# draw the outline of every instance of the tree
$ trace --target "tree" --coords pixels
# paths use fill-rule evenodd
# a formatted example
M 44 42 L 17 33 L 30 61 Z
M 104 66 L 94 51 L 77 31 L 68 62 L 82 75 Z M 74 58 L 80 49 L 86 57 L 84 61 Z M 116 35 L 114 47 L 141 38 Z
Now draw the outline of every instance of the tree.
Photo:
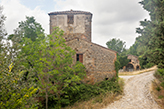
M 125 42 L 124 42 L 119 39 L 114 38 L 112 39 L 106 43 L 106 44 L 108 48 L 118 52 L 119 54 L 127 49 L 124 48 L 126 47 Z
M 73 60 L 72 56 L 75 55 L 75 51 L 73 50 L 65 44 L 65 39 L 62 38 L 63 34 L 63 31 L 60 31 L 59 28 L 56 28 L 53 33 L 54 34 L 48 35 L 45 39 L 41 40 L 38 36 L 38 39 L 35 41 L 30 40 L 32 39 L 26 38 L 24 39 L 22 43 L 26 44 L 25 45 L 22 49 L 22 51 L 29 55 L 25 56 L 27 56 L 28 61 L 24 61 L 23 65 L 29 68 L 29 66 L 27 62 L 31 63 L 33 68 L 37 75 L 37 86 L 39 87 L 40 91 L 40 96 L 44 97 L 46 100 L 46 109 L 48 109 L 48 98 L 51 97 L 58 101 L 59 108 L 60 106 L 60 102 L 62 102 L 62 99 L 60 99 L 60 96 L 65 93 L 64 89 L 70 87 L 72 87 L 78 83 L 85 75 L 85 70 L 84 66 L 80 63 L 76 63 L 75 66 L 72 62 Z M 68 102 L 70 101 L 65 101 Z
M 40 23 L 36 22 L 34 17 L 26 17 L 26 20 L 24 21 L 19 22 L 19 26 L 13 31 L 16 33 L 9 35 L 8 40 L 11 40 L 13 45 L 17 44 L 18 43 L 20 44 L 18 45 L 22 47 L 19 47 L 20 48 L 14 51 L 17 52 L 18 52 L 22 55 L 24 55 L 24 57 L 27 57 L 25 61 L 27 65 L 26 66 L 26 72 L 24 72 L 24 79 L 26 82 L 29 72 L 30 72 L 29 69 L 33 69 L 33 60 L 30 60 L 29 55 L 30 55 L 31 57 L 34 53 L 32 52 L 29 54 L 29 50 L 28 52 L 26 48 L 25 50 L 25 47 L 28 47 L 33 50 L 38 47 L 32 46 L 33 43 L 31 42 L 35 42 L 36 43 L 44 39 L 46 35 L 45 36 L 44 30 L 41 25 Z M 36 78 L 36 74 L 37 76 L 36 72 L 33 72 L 33 73 L 35 76 L 34 78 Z M 32 44 L 28 46 L 27 46 L 24 45 L 26 44 Z M 32 41 L 27 43 L 27 40 Z M 20 50 L 22 52 L 19 52 Z M 37 46 L 39 46 L 38 44 Z M 24 48 L 23 46 L 25 46 Z M 35 48 L 32 48 L 33 47 Z
M 33 41 L 35 41 L 37 38 L 42 36 L 42 38 L 43 40 L 45 36 L 44 31 L 44 30 L 40 24 L 36 22 L 34 17 L 29 17 L 27 16 L 25 21 L 23 21 L 19 22 L 19 24 L 18 28 L 14 30 L 15 34 L 13 35 L 14 34 L 10 35 L 9 35 L 8 39 L 13 39 L 11 38 L 15 35 L 18 37 L 23 38 L 29 38 Z
M 109 47 L 107 48 L 114 50 L 118 52 L 117 59 L 118 62 L 116 62 L 120 64 L 117 65 L 117 69 L 122 69 L 124 65 L 125 66 L 128 64 L 129 60 L 127 58 L 127 51 L 125 47 L 126 47 L 125 42 L 124 42 L 119 39 L 114 38 L 112 39 L 105 44 Z
M 3 14 L 2 11 L 3 13 L 3 8 L 4 7 L 0 6 L 0 54 L 1 52 L 2 47 L 3 43 L 2 45 L 2 40 L 5 38 L 3 37 L 7 35 L 6 31 L 4 27 L 4 22 L 6 18 Z
M 0 5 L 0 41 L 1 41 L 3 37 L 7 35 L 6 31 L 4 27 L 4 22 L 6 18 L 2 13 L 3 9 L 2 5 L 1 7 Z
M 159 68 L 164 68 L 164 53 L 163 55 L 164 49 L 163 50 L 164 44 L 164 22 L 164 12 L 163 14 L 164 8 L 164 0 L 144 0 L 139 3 L 144 6 L 143 7 L 143 8 L 148 11 L 150 16 L 150 20 L 145 20 L 140 22 L 142 28 L 137 28 L 137 33 L 141 34 L 141 37 L 143 37 L 143 39 L 146 39 L 144 45 L 145 43 L 146 49 L 147 47 L 147 52 L 144 54 L 146 54 L 149 61 L 150 62 L 154 63 L 154 64 L 158 65 Z
M 128 60 L 126 55 L 118 55 L 117 60 L 118 60 L 120 64 L 119 69 L 123 69 L 123 67 L 128 65 L 129 61 L 129 58 Z
M 4 44 L 1 40 L 0 42 L 1 47 L 0 45 L 1 50 L 0 55 L 0 96 L 0 107 L 3 109 L 8 108 L 12 109 L 21 108 L 37 108 L 37 103 L 35 99 L 34 101 L 34 97 L 36 94 L 37 88 L 33 83 L 29 81 L 27 82 L 23 82 L 22 79 L 22 73 L 23 73 L 25 69 L 24 68 L 20 63 L 25 60 L 26 57 L 21 57 L 18 52 L 15 52 L 15 50 L 17 51 L 22 46 L 18 46 L 18 43 L 16 43 L 12 46 L 10 42 L 3 37 L 6 35 L 6 31 L 4 29 L 4 22 L 5 18 L 3 14 L 2 16 L 2 8 L 0 8 L 1 15 L 0 22 L 0 35 L 1 35 L 0 39 L 2 40 L 6 40 Z M 13 37 L 13 41 L 16 42 L 17 42 L 17 38 Z M 17 58 L 20 57 L 22 58 Z
M 12 56 L 17 54 L 12 50 L 18 48 L 15 46 L 11 46 L 9 42 L 7 40 L 5 45 L 4 43 L 3 45 L 2 52 L 0 56 L 0 66 L 1 64 L 0 71 L 0 107 L 3 108 L 8 108 L 12 109 L 19 108 L 37 108 L 37 102 L 38 101 L 34 100 L 34 96 L 35 96 L 38 89 L 37 88 L 34 82 L 30 81 L 32 80 L 30 79 L 26 82 L 22 80 L 23 76 L 22 74 L 27 70 L 20 64 L 21 62 L 26 60 L 26 57 L 23 57 L 20 55 L 16 55 L 18 56 L 14 58 Z M 16 58 L 18 57 L 22 57 L 21 58 Z M 31 78 L 30 75 L 29 78 Z

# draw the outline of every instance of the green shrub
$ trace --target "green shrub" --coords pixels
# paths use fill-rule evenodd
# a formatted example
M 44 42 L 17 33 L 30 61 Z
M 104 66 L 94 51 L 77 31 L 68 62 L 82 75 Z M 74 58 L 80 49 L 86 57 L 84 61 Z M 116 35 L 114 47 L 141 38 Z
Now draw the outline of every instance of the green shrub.
M 155 89 L 158 91 L 162 90 L 161 89 L 159 86 Z
M 152 63 L 146 63 L 148 64 L 142 66 L 145 68 L 150 68 L 154 66 L 156 64 Z
M 164 69 L 159 69 L 157 70 L 160 76 L 164 76 Z
M 63 107 L 74 104 L 75 102 L 80 101 L 86 101 L 101 94 L 104 94 L 108 92 L 112 92 L 114 93 L 116 92 L 121 93 L 121 89 L 119 83 L 118 85 L 118 80 L 117 78 L 113 78 L 111 79 L 102 81 L 93 85 L 89 84 L 81 83 L 79 83 L 73 86 L 69 87 L 68 86 L 65 90 L 64 88 L 65 93 L 64 94 L 60 96 L 61 100 L 60 103 L 62 107 Z M 50 98 L 48 102 L 49 102 L 49 107 L 52 108 L 57 108 L 58 101 L 51 98 Z
M 127 59 L 127 56 L 122 55 L 124 56 L 120 55 L 117 55 L 117 60 L 119 61 L 120 65 L 119 64 L 119 69 L 123 69 L 123 67 L 128 65 L 129 61 L 129 59 Z
M 118 72 L 120 68 L 120 64 L 118 60 L 115 61 L 115 67 L 116 75 L 118 78 Z
M 164 69 L 159 69 L 155 72 L 154 76 L 160 79 L 164 79 Z
M 159 69 L 155 72 L 154 76 L 158 79 L 159 79 L 160 83 L 161 81 L 160 86 L 162 86 L 164 89 L 164 69 Z
M 161 95 L 157 97 L 159 98 L 160 99 L 164 98 L 164 96 Z
M 118 77 L 118 72 L 120 68 L 119 55 L 117 53 L 117 60 L 115 61 L 115 65 L 116 77 Z
M 163 82 L 159 85 L 162 86 L 164 89 L 164 82 Z
M 140 62 L 141 69 L 149 68 L 155 65 L 154 63 L 149 62 L 149 59 L 148 58 L 143 56 L 139 56 L 139 58 L 138 58 Z

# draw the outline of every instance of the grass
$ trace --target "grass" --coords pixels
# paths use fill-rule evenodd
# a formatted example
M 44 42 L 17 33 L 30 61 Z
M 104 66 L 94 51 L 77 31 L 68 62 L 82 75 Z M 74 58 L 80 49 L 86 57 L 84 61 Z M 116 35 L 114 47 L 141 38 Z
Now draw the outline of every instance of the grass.
M 145 69 L 137 71 L 129 72 L 119 72 L 119 74 L 117 75 L 122 76 L 131 75 L 135 75 L 147 72 L 152 71 L 157 69 L 157 66 L 153 66 L 152 68 Z
M 164 96 L 161 95 L 157 97 L 159 98 L 160 99 L 164 98 Z
M 156 79 L 152 82 L 152 86 L 150 90 L 152 95 L 153 95 L 154 99 L 161 108 L 162 109 L 164 109 L 164 88 L 160 86 L 161 82 L 157 79 Z
M 120 94 L 119 93 L 107 92 L 105 94 L 101 94 L 95 97 L 94 97 L 87 101 L 83 101 L 77 102 L 73 105 L 72 106 L 68 106 L 64 108 L 61 109 L 99 109 L 103 108 L 107 106 L 111 103 L 112 103 L 117 100 L 119 100 L 122 96 L 123 93 Z M 123 89 L 124 83 L 123 79 L 119 78 L 119 84 L 121 88 L 122 92 L 123 92 Z

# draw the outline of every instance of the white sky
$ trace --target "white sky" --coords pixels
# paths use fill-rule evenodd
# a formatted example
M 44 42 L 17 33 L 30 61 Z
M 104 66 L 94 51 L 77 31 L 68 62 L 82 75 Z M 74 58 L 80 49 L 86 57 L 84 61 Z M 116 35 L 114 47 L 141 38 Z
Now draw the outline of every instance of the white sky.
M 128 48 L 135 42 L 135 38 L 138 36 L 135 32 L 137 27 L 139 27 L 139 21 L 146 19 L 149 19 L 148 11 L 147 13 L 138 2 L 142 0 L 0 0 L 0 5 L 2 5 L 4 9 L 3 12 L 7 18 L 5 22 L 5 26 L 8 33 L 8 34 L 12 34 L 14 29 L 18 27 L 18 22 L 23 21 L 24 21 L 26 16 L 34 16 L 37 22 L 41 24 L 47 34 L 49 34 L 49 18 L 48 14 L 49 12 L 60 11 L 64 11 L 72 9 L 75 10 L 88 11 L 92 13 L 93 14 L 92 23 L 92 42 L 99 44 L 105 47 L 106 47 L 106 42 L 113 38 L 119 38 L 127 43 L 126 44 L 127 48 Z

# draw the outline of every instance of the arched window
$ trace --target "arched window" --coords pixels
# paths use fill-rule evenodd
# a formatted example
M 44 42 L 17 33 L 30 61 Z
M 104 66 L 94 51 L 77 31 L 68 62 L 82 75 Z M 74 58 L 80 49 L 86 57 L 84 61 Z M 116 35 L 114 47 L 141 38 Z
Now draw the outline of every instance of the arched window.
M 139 70 L 141 68 L 138 66 L 137 65 L 136 70 Z

